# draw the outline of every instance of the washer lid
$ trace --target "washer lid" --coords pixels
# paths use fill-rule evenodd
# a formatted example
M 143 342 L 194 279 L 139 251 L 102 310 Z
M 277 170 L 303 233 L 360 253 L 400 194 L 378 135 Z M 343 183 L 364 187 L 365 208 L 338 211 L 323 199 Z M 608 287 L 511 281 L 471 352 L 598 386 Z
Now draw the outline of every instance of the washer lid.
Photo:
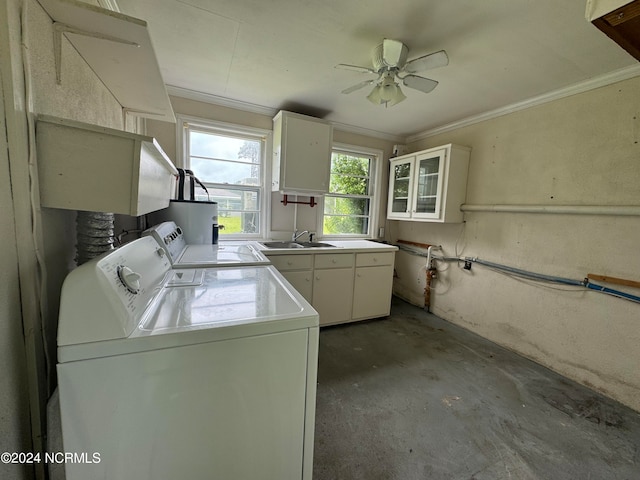
M 243 265 L 251 265 L 270 264 L 269 259 L 251 243 L 246 242 L 236 243 L 223 242 L 213 245 L 187 245 L 184 249 L 179 257 L 174 264 L 177 268 L 201 267 L 210 266 Z
M 165 286 L 148 309 L 138 327 L 128 338 L 61 347 L 57 350 L 59 363 L 71 361 L 213 342 L 227 339 L 268 334 L 314 327 L 318 327 L 318 314 L 297 291 L 291 288 L 278 271 L 273 266 L 244 266 L 202 269 L 203 279 L 201 285 L 179 286 Z M 176 269 L 173 274 L 184 272 L 183 279 L 191 279 L 194 269 Z
M 138 328 L 139 335 L 154 335 L 179 332 L 185 330 L 217 328 L 221 326 L 262 323 L 285 318 L 296 317 L 304 312 L 305 306 L 284 285 L 274 267 L 247 266 L 234 268 L 216 268 L 204 269 L 204 279 L 201 285 L 188 288 L 174 288 L 166 287 L 160 295 L 157 306 L 143 321 Z M 185 274 L 194 270 L 184 269 Z

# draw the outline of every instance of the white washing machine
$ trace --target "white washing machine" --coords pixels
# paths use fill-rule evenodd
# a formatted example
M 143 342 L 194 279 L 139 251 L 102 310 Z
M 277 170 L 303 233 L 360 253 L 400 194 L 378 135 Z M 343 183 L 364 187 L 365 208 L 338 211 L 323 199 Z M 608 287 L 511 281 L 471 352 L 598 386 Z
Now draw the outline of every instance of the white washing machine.
M 144 237 L 77 268 L 65 280 L 62 292 L 58 337 L 58 375 L 64 452 L 78 453 L 80 461 L 66 462 L 67 480 L 115 479 L 120 480 L 230 479 L 311 480 L 312 466 L 318 343 L 318 314 L 272 266 L 261 265 L 215 268 L 175 269 L 153 238 Z
M 172 263 L 176 268 L 185 268 L 219 266 L 260 265 L 267 265 L 271 262 L 257 247 L 257 242 L 237 241 L 223 241 L 217 244 L 187 244 L 182 229 L 172 221 L 167 221 L 154 226 L 143 232 L 143 236 L 152 236 L 169 256 Z

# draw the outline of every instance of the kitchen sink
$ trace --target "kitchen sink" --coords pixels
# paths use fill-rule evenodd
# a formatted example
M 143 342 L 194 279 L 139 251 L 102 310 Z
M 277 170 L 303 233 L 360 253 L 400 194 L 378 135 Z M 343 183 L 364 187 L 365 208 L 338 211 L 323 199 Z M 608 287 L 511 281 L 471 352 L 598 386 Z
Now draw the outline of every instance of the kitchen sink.
M 307 248 L 335 247 L 336 246 L 327 243 L 319 242 L 302 242 L 280 241 L 275 241 L 271 242 L 261 242 L 261 244 L 268 248 L 281 249 Z
M 272 242 L 261 242 L 261 244 L 268 248 L 305 248 L 300 244 L 295 242 L 279 241 L 276 241 Z
M 313 248 L 330 247 L 334 247 L 335 249 L 335 246 L 327 243 L 319 242 L 295 242 L 305 248 Z

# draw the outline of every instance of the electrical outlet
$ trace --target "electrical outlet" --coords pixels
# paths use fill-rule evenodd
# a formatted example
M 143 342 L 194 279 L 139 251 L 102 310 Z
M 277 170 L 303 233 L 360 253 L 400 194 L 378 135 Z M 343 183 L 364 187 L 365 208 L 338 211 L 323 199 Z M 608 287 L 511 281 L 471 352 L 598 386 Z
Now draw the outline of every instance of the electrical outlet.
M 379 229 L 379 233 L 378 237 L 383 239 L 385 231 L 384 227 L 380 227 Z

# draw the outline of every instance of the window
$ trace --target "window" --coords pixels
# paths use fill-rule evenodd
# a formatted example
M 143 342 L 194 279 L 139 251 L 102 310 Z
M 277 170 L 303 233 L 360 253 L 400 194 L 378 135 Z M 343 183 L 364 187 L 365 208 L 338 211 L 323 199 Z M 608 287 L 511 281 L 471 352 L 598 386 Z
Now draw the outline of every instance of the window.
M 222 227 L 219 235 L 231 237 L 260 237 L 264 231 L 265 191 L 265 180 L 266 175 L 264 157 L 267 132 L 236 126 L 198 120 L 190 120 L 180 119 L 184 134 L 183 145 L 185 167 L 193 171 L 195 176 L 207 187 L 208 195 L 201 189 L 197 190 L 196 199 L 215 201 L 218 205 L 219 223 Z
M 332 154 L 329 193 L 324 196 L 324 212 L 321 229 L 323 236 L 341 236 L 370 237 L 374 236 L 377 207 L 376 186 L 377 160 L 380 155 L 376 152 L 364 152 L 354 147 L 343 146 L 334 148 Z

